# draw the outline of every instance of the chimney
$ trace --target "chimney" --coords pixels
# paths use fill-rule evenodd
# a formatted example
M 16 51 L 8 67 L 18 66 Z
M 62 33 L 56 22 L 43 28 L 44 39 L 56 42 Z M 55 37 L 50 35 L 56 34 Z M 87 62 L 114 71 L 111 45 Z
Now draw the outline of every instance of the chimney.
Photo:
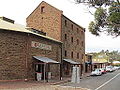
M 0 17 L 0 19 L 6 21 L 14 24 L 14 20 L 7 18 L 3 16 L 4 17 Z

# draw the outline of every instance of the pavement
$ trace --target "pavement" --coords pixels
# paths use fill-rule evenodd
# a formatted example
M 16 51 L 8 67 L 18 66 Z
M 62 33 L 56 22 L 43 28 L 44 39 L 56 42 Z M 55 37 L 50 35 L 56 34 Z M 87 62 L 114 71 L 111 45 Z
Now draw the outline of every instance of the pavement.
M 84 78 L 89 77 L 91 73 L 90 72 L 82 74 L 81 79 Z
M 81 87 L 77 88 L 76 88 L 68 86 L 53 85 L 52 85 L 45 83 L 41 83 L 37 81 L 31 81 L 27 82 L 20 81 L 16 82 L 0 82 L 0 90 L 89 90 L 85 88 L 79 88 Z
M 19 81 L 5 82 L 0 82 L 0 90 L 89 90 L 86 88 L 76 87 L 66 86 L 62 86 L 60 85 L 66 83 L 70 82 L 70 79 L 72 78 L 63 78 L 63 80 L 51 80 L 47 82 L 31 81 L 33 80 L 29 81 Z M 87 73 L 85 74 L 81 77 L 83 79 L 89 76 L 89 73 Z

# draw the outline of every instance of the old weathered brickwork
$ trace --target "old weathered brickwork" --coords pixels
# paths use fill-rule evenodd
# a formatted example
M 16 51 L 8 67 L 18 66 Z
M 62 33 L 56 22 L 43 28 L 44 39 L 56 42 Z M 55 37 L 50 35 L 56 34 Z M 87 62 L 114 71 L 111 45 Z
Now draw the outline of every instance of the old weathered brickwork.
M 2 30 L 0 30 L 0 63 L 0 80 L 6 80 L 23 79 L 35 79 L 35 68 L 34 63 L 39 61 L 37 60 L 36 60 L 32 57 L 35 56 L 42 56 L 50 58 L 56 61 L 61 62 L 61 44 L 58 43 L 54 41 L 43 38 L 39 36 L 37 36 L 30 34 L 17 32 Z M 52 50 L 50 51 L 40 49 L 31 47 L 31 43 L 32 41 L 36 41 L 45 44 L 50 45 L 52 46 Z M 52 68 L 51 71 L 53 75 L 54 76 L 58 76 L 59 78 L 60 73 L 60 69 L 59 65 L 51 65 Z
M 21 79 L 25 78 L 26 71 L 25 67 L 26 68 L 25 64 L 26 62 L 25 63 L 26 59 L 26 36 L 24 34 L 13 32 L 6 31 L 0 30 L 0 80 L 6 80 L 17 79 Z
M 27 24 L 27 26 L 34 28 L 43 30 L 43 31 L 47 33 L 45 34 L 55 39 L 59 40 L 63 42 L 62 53 L 63 59 L 68 58 L 66 59 L 71 59 L 80 63 L 81 64 L 85 63 L 84 62 L 85 48 L 85 29 L 82 27 L 78 25 L 62 14 L 62 12 L 58 9 L 57 9 L 54 7 L 50 5 L 45 2 L 41 2 L 41 4 L 28 16 L 26 20 Z M 42 12 L 41 14 L 41 10 L 42 8 Z
M 43 1 L 32 13 L 28 16 L 26 20 L 27 24 L 27 26 L 31 27 L 35 29 L 40 30 L 44 32 L 48 32 L 49 30 L 49 33 L 47 33 L 47 36 L 54 38 L 58 40 L 61 40 L 61 17 L 62 11 L 59 10 L 55 8 L 50 5 L 49 5 L 45 2 Z M 44 12 L 41 12 L 41 8 L 44 7 L 43 10 L 44 8 Z
M 47 35 L 55 39 L 60 40 L 63 42 L 63 58 L 67 58 L 72 59 L 81 63 L 83 63 L 83 59 L 85 52 L 85 32 L 84 28 L 78 25 L 62 14 L 62 12 L 58 9 L 57 9 L 54 7 L 45 2 L 41 2 L 41 4 L 28 16 L 26 20 L 27 24 L 27 26 L 32 27 L 34 28 L 43 30 Z M 42 7 L 44 8 L 44 12 L 41 13 L 41 9 Z M 65 57 L 65 49 L 67 52 L 67 57 Z M 71 37 L 73 37 L 73 43 L 71 43 Z M 71 52 L 73 52 L 73 58 L 71 58 Z M 65 33 L 67 36 L 67 40 L 65 40 Z M 77 58 L 77 53 L 79 54 L 79 58 Z M 79 43 L 77 46 L 77 39 Z M 72 26 L 70 25 L 73 25 L 73 29 L 72 31 Z M 65 19 L 66 21 L 66 27 L 65 24 Z
M 33 70 L 33 68 L 36 69 L 35 68 L 32 63 L 34 62 L 34 63 L 38 61 L 34 59 L 33 60 L 32 56 L 38 56 L 49 57 L 49 58 L 59 62 L 61 62 L 61 44 L 57 43 L 53 41 L 47 40 L 43 38 L 40 38 L 37 36 L 30 35 L 29 38 L 30 36 L 29 41 L 29 53 L 30 51 L 28 60 L 29 70 L 29 77 L 30 75 L 30 74 L 34 72 L 35 74 L 35 70 Z M 51 51 L 49 50 L 44 50 L 36 48 L 31 47 L 31 41 L 35 41 L 41 43 L 49 45 L 53 48 L 52 49 Z M 54 76 L 59 77 L 60 75 L 60 67 L 57 63 L 57 65 L 51 64 L 50 67 L 51 67 L 50 70 L 51 71 L 53 76 L 56 77 Z M 32 77 L 34 77 L 33 73 L 31 76 Z
M 72 59 L 76 61 L 81 63 L 81 64 L 85 61 L 82 61 L 83 59 L 82 55 L 86 54 L 85 53 L 85 34 L 84 29 L 69 19 L 63 15 L 62 18 L 62 40 L 64 44 L 63 45 L 63 58 L 67 58 Z M 65 49 L 67 52 L 67 56 L 65 56 Z M 71 52 L 73 52 L 73 59 L 71 56 Z M 72 36 L 73 38 L 73 43 L 71 40 Z M 77 58 L 77 54 L 78 52 L 79 56 Z M 65 33 L 66 35 L 66 40 L 65 37 Z M 83 44 L 82 46 L 82 42 L 83 40 Z M 73 30 L 72 28 L 73 25 Z M 66 26 L 65 24 L 66 22 Z

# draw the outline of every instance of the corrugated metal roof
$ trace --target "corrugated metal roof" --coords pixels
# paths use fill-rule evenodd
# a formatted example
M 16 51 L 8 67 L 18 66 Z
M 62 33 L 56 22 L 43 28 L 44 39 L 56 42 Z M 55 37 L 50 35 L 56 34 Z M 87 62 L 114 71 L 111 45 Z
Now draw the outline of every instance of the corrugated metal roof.
M 30 31 L 25 29 L 25 28 L 20 25 L 11 23 L 0 19 L 0 29 L 3 29 L 13 31 L 17 31 L 21 32 L 32 33 Z
M 34 58 L 41 61 L 45 63 L 53 63 L 58 64 L 60 63 L 47 57 L 37 56 L 33 56 Z
M 33 34 L 47 39 L 61 43 L 62 43 L 62 42 L 47 36 L 42 35 L 38 34 L 26 29 L 26 27 L 18 24 L 14 24 L 0 19 L 0 29 L 3 29 L 11 31 L 23 32 Z
M 81 64 L 70 59 L 62 59 L 65 61 L 71 64 Z

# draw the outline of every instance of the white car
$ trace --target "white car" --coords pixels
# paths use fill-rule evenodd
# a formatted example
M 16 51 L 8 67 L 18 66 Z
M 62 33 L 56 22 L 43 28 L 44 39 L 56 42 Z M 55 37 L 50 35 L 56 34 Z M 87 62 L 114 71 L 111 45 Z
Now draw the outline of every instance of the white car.
M 113 70 L 118 70 L 120 67 L 116 66 L 112 67 L 115 69 Z
M 102 74 L 105 74 L 106 73 L 106 69 L 104 68 L 98 68 L 101 70 Z
M 109 72 L 113 72 L 114 70 L 113 66 L 106 66 L 106 71 Z
M 91 72 L 91 76 L 98 76 L 102 75 L 102 73 L 100 69 L 95 69 L 95 70 Z

